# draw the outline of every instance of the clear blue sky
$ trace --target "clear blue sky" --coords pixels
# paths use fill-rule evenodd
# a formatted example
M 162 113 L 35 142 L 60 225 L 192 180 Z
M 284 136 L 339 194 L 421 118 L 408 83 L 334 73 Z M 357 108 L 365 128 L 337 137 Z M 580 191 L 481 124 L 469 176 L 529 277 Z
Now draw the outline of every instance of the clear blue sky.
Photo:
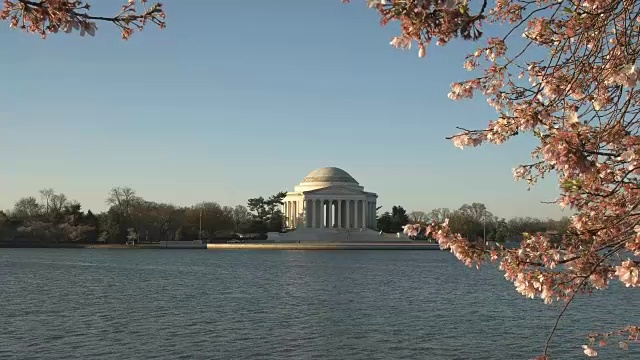
M 511 168 L 527 160 L 535 142 L 523 137 L 505 145 L 459 150 L 444 138 L 456 132 L 455 127 L 480 128 L 496 114 L 482 98 L 457 103 L 447 98 L 450 83 L 470 76 L 462 67 L 463 57 L 474 46 L 471 42 L 427 49 L 427 57 L 419 60 L 415 50 L 406 53 L 388 46 L 397 26 L 380 27 L 377 14 L 358 0 L 346 5 L 337 0 L 257 2 L 242 5 L 232 1 L 191 1 L 169 0 L 165 2 L 168 25 L 165 31 L 150 27 L 123 43 L 113 25 L 100 24 L 96 38 L 82 38 L 77 33 L 54 35 L 46 40 L 10 29 L 5 21 L 0 28 L 0 68 L 3 85 L 0 89 L 0 209 L 11 208 L 20 197 L 34 195 L 42 188 L 51 187 L 82 203 L 85 210 L 102 211 L 108 190 L 115 186 L 132 186 L 144 199 L 188 205 L 207 199 L 224 205 L 247 204 L 245 199 L 291 189 L 309 172 L 318 167 L 337 166 L 347 171 L 367 189 L 378 193 L 384 211 L 399 203 L 410 211 L 442 207 L 456 208 L 464 203 L 483 202 L 498 216 L 562 217 L 559 207 L 539 203 L 554 199 L 558 189 L 554 181 L 545 181 L 528 193 L 526 183 L 513 181 Z M 121 2 L 93 0 L 94 13 L 113 14 Z

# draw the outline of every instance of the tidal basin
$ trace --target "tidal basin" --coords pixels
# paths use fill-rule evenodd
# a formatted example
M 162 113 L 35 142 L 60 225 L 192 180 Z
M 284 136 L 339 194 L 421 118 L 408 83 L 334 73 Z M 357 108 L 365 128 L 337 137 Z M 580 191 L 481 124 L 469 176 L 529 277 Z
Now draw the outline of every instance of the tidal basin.
M 478 270 L 466 268 L 447 251 L 254 251 L 67 249 L 0 249 L 0 359 L 187 359 L 529 359 L 541 351 L 560 307 L 521 297 L 497 270 L 487 267 Z M 557 359 L 583 359 L 582 346 L 587 332 L 640 323 L 640 293 L 614 282 L 609 290 L 577 299 L 563 319 L 551 346 L 551 355 Z M 640 359 L 640 344 L 631 344 L 626 353 L 613 344 L 599 350 L 599 359 Z

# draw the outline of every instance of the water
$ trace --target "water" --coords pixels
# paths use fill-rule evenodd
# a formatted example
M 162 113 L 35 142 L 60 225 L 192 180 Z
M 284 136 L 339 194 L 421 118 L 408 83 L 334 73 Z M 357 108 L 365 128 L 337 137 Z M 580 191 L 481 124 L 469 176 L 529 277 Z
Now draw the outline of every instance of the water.
M 165 250 L 11 249 L 0 249 L 0 359 L 39 359 L 188 359 L 283 359 L 527 359 L 539 353 L 560 308 L 520 297 L 506 280 L 494 269 L 472 270 L 459 263 L 448 252 L 428 251 L 241 251 Z M 551 348 L 555 359 L 584 359 L 581 349 L 586 332 L 596 330 L 608 330 L 631 323 L 640 325 L 640 291 L 614 286 L 608 290 L 577 301 L 562 322 Z M 613 345 L 599 350 L 601 359 L 640 359 L 640 344 L 632 345 L 627 353 Z

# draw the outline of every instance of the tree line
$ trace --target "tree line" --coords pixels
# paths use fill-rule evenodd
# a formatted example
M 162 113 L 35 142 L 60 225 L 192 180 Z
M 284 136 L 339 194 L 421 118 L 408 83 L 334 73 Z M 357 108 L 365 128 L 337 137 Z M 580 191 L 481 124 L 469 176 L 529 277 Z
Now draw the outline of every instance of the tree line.
M 109 207 L 106 211 L 96 214 L 89 210 L 84 212 L 80 203 L 70 199 L 64 194 L 49 188 L 40 190 L 39 197 L 32 196 L 20 198 L 15 204 L 12 210 L 0 211 L 0 242 L 21 241 L 55 243 L 73 242 L 84 243 L 108 243 L 172 241 L 189 241 L 199 239 L 210 241 L 235 238 L 242 234 L 264 239 L 267 233 L 282 231 L 283 215 L 280 207 L 287 192 L 280 192 L 266 198 L 260 197 L 248 199 L 247 205 L 225 206 L 215 202 L 201 202 L 188 207 L 145 200 L 129 187 L 114 187 L 109 192 L 105 201 Z M 517 217 L 508 220 L 495 216 L 481 203 L 463 204 L 459 209 L 437 208 L 429 212 L 415 211 L 409 213 L 400 205 L 393 206 L 391 212 L 385 212 L 377 217 L 377 228 L 386 233 L 402 232 L 402 227 L 409 223 L 428 224 L 432 222 L 441 223 L 448 218 L 451 229 L 469 238 L 485 238 L 492 241 L 505 241 L 525 233 L 564 232 L 569 222 L 567 217 L 558 220 Z
M 267 198 L 260 197 L 249 199 L 246 206 L 238 205 L 234 207 L 221 205 L 216 202 L 203 202 L 190 206 L 178 206 L 171 204 L 145 200 L 129 187 L 114 187 L 109 192 L 105 201 L 109 207 L 106 211 L 95 214 L 90 210 L 83 211 L 81 204 L 50 188 L 41 190 L 38 197 L 30 196 L 19 199 L 11 210 L 0 211 L 0 242 L 32 242 L 55 243 L 75 242 L 80 243 L 124 243 L 128 241 L 141 242 L 206 240 L 211 241 L 233 238 L 243 234 L 257 238 L 265 238 L 268 231 L 281 231 L 283 215 L 279 208 L 286 193 L 280 192 Z
M 453 231 L 471 239 L 485 238 L 486 233 L 486 240 L 502 242 L 511 239 L 519 238 L 524 233 L 534 234 L 541 233 L 563 234 L 569 225 L 569 217 L 564 217 L 559 220 L 549 219 L 542 219 L 531 217 L 515 217 L 508 220 L 494 215 L 481 203 L 475 202 L 471 204 L 465 204 L 455 210 L 444 208 L 437 208 L 428 212 L 416 211 L 409 213 L 401 206 L 392 206 L 392 212 L 385 212 L 377 218 L 378 229 L 388 233 L 402 232 L 402 226 L 410 223 L 427 225 L 433 222 L 441 223 L 449 218 L 449 226 Z

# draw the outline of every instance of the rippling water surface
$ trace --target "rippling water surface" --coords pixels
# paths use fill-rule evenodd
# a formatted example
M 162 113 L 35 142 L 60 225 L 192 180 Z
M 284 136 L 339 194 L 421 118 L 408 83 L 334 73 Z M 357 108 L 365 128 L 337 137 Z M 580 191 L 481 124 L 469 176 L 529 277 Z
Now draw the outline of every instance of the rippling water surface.
M 112 359 L 248 359 L 286 358 L 307 359 L 529 359 L 541 350 L 560 308 L 517 296 L 512 286 L 494 269 L 471 270 L 456 261 L 449 252 L 429 251 L 252 251 L 29 249 L 0 249 L 0 358 L 41 359 Z M 582 359 L 581 345 L 587 332 L 640 322 L 640 291 L 613 285 L 610 289 L 578 300 L 563 320 L 551 347 L 555 359 Z M 600 350 L 602 359 L 640 359 L 639 343 L 625 353 L 614 345 Z

